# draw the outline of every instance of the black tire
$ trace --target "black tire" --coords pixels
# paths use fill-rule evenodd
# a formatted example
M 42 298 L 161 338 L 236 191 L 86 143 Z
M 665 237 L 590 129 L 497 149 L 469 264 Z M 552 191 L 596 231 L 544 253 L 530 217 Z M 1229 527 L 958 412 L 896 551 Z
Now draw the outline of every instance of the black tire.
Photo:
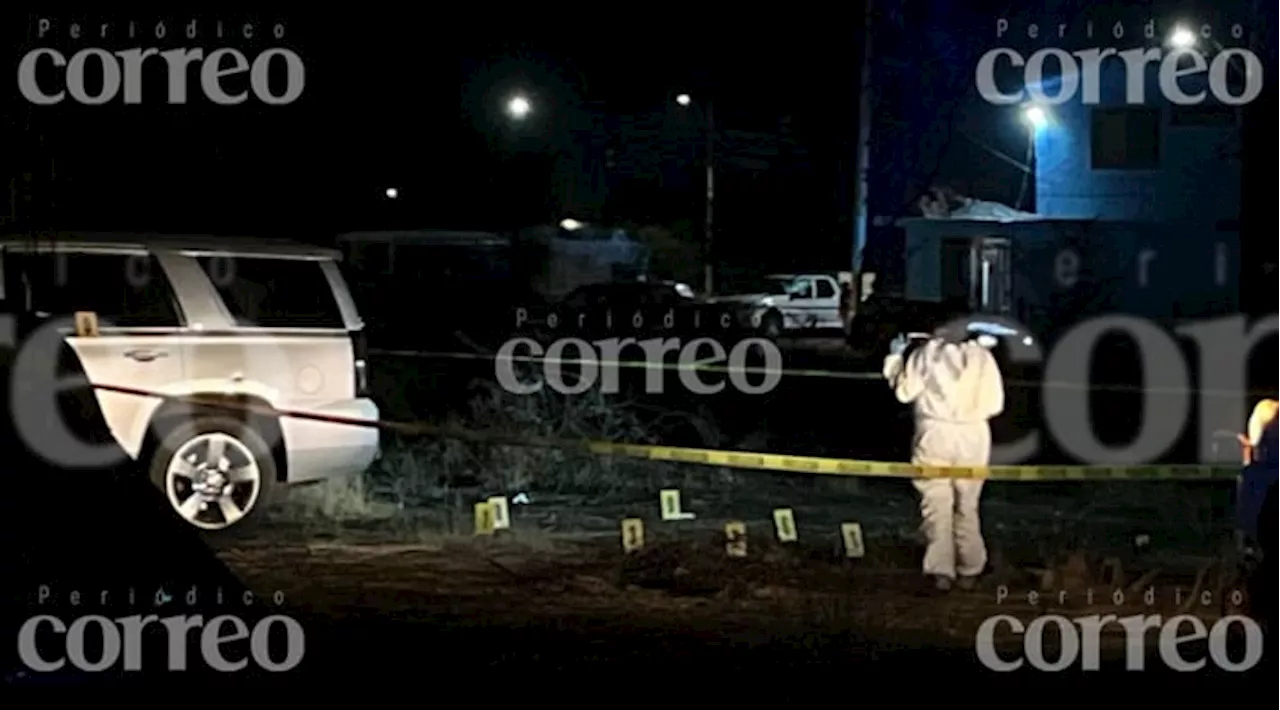
M 205 535 L 221 536 L 246 530 L 261 519 L 260 512 L 274 502 L 278 486 L 276 462 L 269 446 L 260 434 L 246 423 L 229 417 L 212 415 L 199 417 L 164 429 L 148 464 L 149 479 L 160 491 L 173 513 Z M 180 491 L 169 491 L 167 485 L 169 465 L 182 447 L 197 438 L 209 434 L 225 434 L 239 442 L 252 456 L 258 471 L 256 494 L 246 495 L 247 484 L 233 488 L 232 497 L 243 509 L 241 516 L 228 525 L 217 526 L 218 521 L 226 521 L 219 505 L 216 513 L 205 515 L 196 514 L 197 521 L 190 520 L 178 510 L 178 501 L 193 497 L 194 493 L 183 496 Z
M 781 314 L 776 311 L 768 311 L 762 316 L 760 324 L 760 332 L 763 337 L 772 340 L 777 340 L 782 337 L 784 330 L 784 324 Z

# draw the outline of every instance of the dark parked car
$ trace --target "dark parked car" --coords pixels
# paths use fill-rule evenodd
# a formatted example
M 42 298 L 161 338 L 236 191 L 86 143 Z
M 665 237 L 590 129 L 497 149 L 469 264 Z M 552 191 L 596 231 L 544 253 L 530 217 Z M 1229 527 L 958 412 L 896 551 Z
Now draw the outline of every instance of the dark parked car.
M 686 285 L 661 281 L 635 281 L 592 284 L 574 290 L 552 306 L 543 330 L 552 338 L 565 337 L 597 338 L 675 335 L 692 324 L 692 312 L 699 305 Z

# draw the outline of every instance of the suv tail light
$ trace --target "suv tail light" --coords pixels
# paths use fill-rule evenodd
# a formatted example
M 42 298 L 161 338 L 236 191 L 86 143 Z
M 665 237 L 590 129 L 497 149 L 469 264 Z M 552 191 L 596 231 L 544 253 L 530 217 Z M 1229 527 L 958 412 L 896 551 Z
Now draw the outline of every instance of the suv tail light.
M 363 331 L 353 331 L 352 333 L 355 391 L 356 398 L 364 398 L 369 396 L 368 365 L 368 350 L 366 337 Z

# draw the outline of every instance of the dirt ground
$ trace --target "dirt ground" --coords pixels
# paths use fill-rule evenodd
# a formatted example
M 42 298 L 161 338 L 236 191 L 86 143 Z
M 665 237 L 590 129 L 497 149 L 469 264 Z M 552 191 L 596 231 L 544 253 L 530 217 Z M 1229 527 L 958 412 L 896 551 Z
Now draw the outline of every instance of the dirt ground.
M 513 529 L 488 539 L 447 531 L 424 510 L 406 510 L 386 520 L 339 526 L 276 520 L 214 547 L 177 520 L 148 482 L 127 476 L 81 497 L 67 517 L 69 477 L 11 502 L 9 539 L 22 541 L 21 556 L 6 566 L 4 626 L 13 633 L 34 614 L 77 618 L 96 611 L 112 619 L 145 613 L 235 615 L 251 621 L 272 613 L 289 614 L 305 629 L 305 656 L 289 673 L 220 674 L 205 668 L 211 691 L 241 680 L 304 695 L 354 693 L 372 703 L 407 685 L 421 699 L 465 696 L 477 704 L 547 696 L 604 703 L 630 699 L 679 702 L 711 693 L 756 701 L 765 696 L 830 698 L 833 688 L 896 685 L 899 693 L 928 690 L 911 682 L 927 669 L 928 683 L 949 688 L 963 676 L 966 690 L 1052 683 L 1094 696 L 1128 677 L 1152 687 L 1153 674 L 1125 674 L 1123 638 L 1106 635 L 1103 673 L 992 673 L 976 662 L 974 634 L 983 617 L 1002 611 L 1026 621 L 1041 613 L 1192 613 L 1211 625 L 1225 610 L 1217 602 L 1178 604 L 1178 589 L 1193 601 L 1196 586 L 1221 596 L 1226 587 L 1204 557 L 1145 520 L 1151 540 L 1140 553 L 1097 556 L 1103 545 L 1037 569 L 1038 536 L 1058 540 L 1059 509 L 1041 489 L 1038 506 L 1009 499 L 1021 489 L 994 490 L 988 507 L 994 567 L 984 589 L 938 598 L 919 596 L 918 547 L 894 530 L 912 517 L 910 508 L 889 505 L 891 492 L 865 488 L 876 509 L 902 509 L 876 519 L 865 500 L 821 507 L 812 501 L 830 492 L 783 487 L 762 499 L 740 495 L 730 502 L 691 492 L 686 502 L 698 519 L 666 523 L 658 519 L 656 499 L 616 502 L 535 495 L 512 516 Z M 197 670 L 180 674 L 157 662 L 142 676 L 26 672 L 11 644 L 5 678 L 17 684 L 154 683 L 191 690 Z M 866 555 L 854 560 L 843 556 L 836 523 L 850 515 L 862 520 Z M 646 545 L 641 551 L 624 555 L 617 523 L 622 514 L 646 519 Z M 775 542 L 769 512 L 780 500 L 794 508 L 799 541 Z M 730 512 L 747 525 L 747 556 L 729 557 L 722 528 Z M 25 526 L 44 500 L 57 507 L 69 525 L 48 527 L 37 537 Z M 996 638 L 1003 658 L 1018 653 L 1018 639 L 1002 631 Z M 251 609 L 233 608 L 245 584 L 259 600 Z M 145 655 L 163 661 L 171 651 L 161 636 Z M 1105 510 L 1092 518 L 1099 531 L 1119 510 Z M 1220 677 L 1197 672 L 1181 680 L 1202 684 Z M 1140 592 L 1149 586 L 1160 594 L 1148 608 Z M 1032 605 L 1025 595 L 1035 588 L 1049 592 Z M 44 585 L 55 591 L 48 605 L 39 600 Z M 179 592 L 202 588 L 198 604 Z M 1254 677 L 1227 677 L 1236 689 Z M 1275 683 L 1274 663 L 1259 663 Z M 1161 681 L 1154 688 L 1162 693 L 1178 685 Z M 1110 599 L 1116 588 L 1125 591 L 1121 604 Z
M 747 556 L 731 557 L 725 547 L 723 516 L 684 522 L 646 521 L 646 545 L 641 551 L 623 552 L 620 531 L 549 532 L 529 524 L 488 537 L 424 534 L 407 541 L 404 534 L 374 528 L 322 536 L 285 526 L 223 547 L 219 556 L 258 595 L 282 593 L 287 607 L 316 626 L 362 630 L 323 633 L 343 646 L 386 647 L 389 641 L 368 642 L 368 634 L 390 634 L 418 652 L 390 659 L 371 650 L 365 659 L 379 667 L 420 661 L 462 673 L 484 667 L 510 673 L 583 671 L 675 674 L 728 672 L 753 674 L 769 669 L 800 673 L 858 669 L 891 672 L 930 662 L 1007 682 L 976 665 L 973 639 L 984 618 L 1007 613 L 1028 623 L 1040 614 L 1085 615 L 1193 614 L 1209 625 L 1246 605 L 1226 564 L 1204 556 L 1177 554 L 1120 560 L 1083 552 L 1068 555 L 1051 568 L 1026 567 L 995 550 L 994 569 L 978 589 L 938 597 L 922 590 L 915 545 L 868 537 L 865 557 L 848 559 L 837 536 L 810 535 L 791 543 L 778 542 L 767 520 L 748 521 Z M 1124 632 L 1113 624 L 1102 635 L 1104 665 L 1124 663 Z M 1023 640 L 1005 627 L 994 636 L 999 650 L 1010 657 L 1020 652 Z M 1148 655 L 1154 652 L 1155 632 L 1148 639 Z M 1051 632 L 1046 646 L 1057 648 Z
M 513 528 L 492 538 L 473 537 L 470 504 L 498 491 L 459 491 L 457 505 L 413 503 L 377 524 L 281 521 L 222 547 L 220 558 L 259 595 L 280 592 L 314 635 L 314 654 L 341 659 L 319 667 L 354 677 L 475 679 L 478 688 L 511 693 L 518 677 L 541 689 L 552 679 L 557 696 L 609 701 L 651 693 L 677 703 L 695 688 L 759 699 L 761 693 L 831 698 L 832 688 L 852 682 L 862 688 L 887 682 L 912 693 L 911 680 L 928 667 L 930 683 L 949 677 L 1006 688 L 1016 681 L 985 669 L 976 659 L 975 636 L 984 619 L 1006 613 L 1028 623 L 1039 615 L 1196 615 L 1208 626 L 1233 610 L 1234 562 L 1223 555 L 1221 490 L 1161 484 L 990 484 L 984 495 L 984 528 L 992 552 L 991 571 L 979 589 L 938 597 L 922 593 L 915 495 L 906 481 L 837 481 L 691 468 L 654 481 L 638 497 L 535 495 L 529 506 L 512 507 Z M 809 378 L 786 400 L 769 405 L 769 415 L 789 422 L 743 419 L 743 431 L 770 430 L 775 439 L 743 448 L 816 454 L 804 418 L 785 414 L 813 407 L 821 381 Z M 1107 694 L 1125 675 L 1126 646 L 1122 629 L 1111 624 L 1102 638 L 1104 666 L 1120 672 L 1089 675 L 1076 672 L 1012 674 L 1040 690 L 1053 678 L 1086 695 Z M 829 454 L 876 458 L 890 417 L 875 415 L 846 423 Z M 685 510 L 697 511 L 696 521 L 662 522 L 658 514 L 658 488 L 681 487 Z M 646 546 L 639 552 L 623 553 L 619 523 L 628 516 L 644 519 Z M 800 537 L 795 543 L 778 543 L 770 514 L 778 506 L 793 509 Z M 726 554 L 723 525 L 737 519 L 747 526 L 747 556 L 739 559 Z M 866 547 L 863 558 L 846 558 L 839 525 L 860 522 Z M 1003 626 L 994 635 L 1002 657 L 1012 658 L 1022 650 L 1022 638 Z M 829 356 L 843 353 L 840 342 L 802 345 Z M 1145 658 L 1155 653 L 1156 634 L 1146 636 Z M 742 402 L 745 412 L 763 412 L 761 403 Z M 405 417 L 423 416 L 410 401 Z M 1044 644 L 1054 650 L 1057 640 L 1050 630 Z M 788 357 L 793 367 L 817 366 Z M 1205 682 L 1204 672 L 1184 681 Z M 591 690 L 610 681 L 606 693 Z

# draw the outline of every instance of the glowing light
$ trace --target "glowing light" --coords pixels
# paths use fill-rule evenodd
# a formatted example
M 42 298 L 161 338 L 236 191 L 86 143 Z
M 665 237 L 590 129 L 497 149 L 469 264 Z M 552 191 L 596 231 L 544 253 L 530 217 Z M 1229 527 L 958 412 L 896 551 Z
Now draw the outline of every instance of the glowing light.
M 692 99 L 690 95 L 681 93 L 676 97 L 676 101 L 679 105 L 684 106 L 690 105 Z
M 565 230 L 572 231 L 579 229 L 584 225 L 580 222 L 570 218 L 566 218 L 560 222 L 560 226 Z
M 385 194 L 388 199 L 396 199 L 398 196 L 398 189 L 393 187 L 385 189 Z
M 1033 129 L 1039 129 L 1048 123 L 1048 116 L 1045 110 L 1038 106 L 1031 106 L 1024 109 L 1023 113 L 1023 117 Z
M 1196 34 L 1184 27 L 1176 27 L 1171 34 L 1169 40 L 1170 45 L 1176 48 L 1188 48 L 1194 46 L 1197 42 Z
M 513 118 L 521 119 L 525 117 L 531 112 L 532 108 L 530 101 L 526 98 L 522 96 L 516 96 L 509 101 L 507 107 L 508 112 Z

